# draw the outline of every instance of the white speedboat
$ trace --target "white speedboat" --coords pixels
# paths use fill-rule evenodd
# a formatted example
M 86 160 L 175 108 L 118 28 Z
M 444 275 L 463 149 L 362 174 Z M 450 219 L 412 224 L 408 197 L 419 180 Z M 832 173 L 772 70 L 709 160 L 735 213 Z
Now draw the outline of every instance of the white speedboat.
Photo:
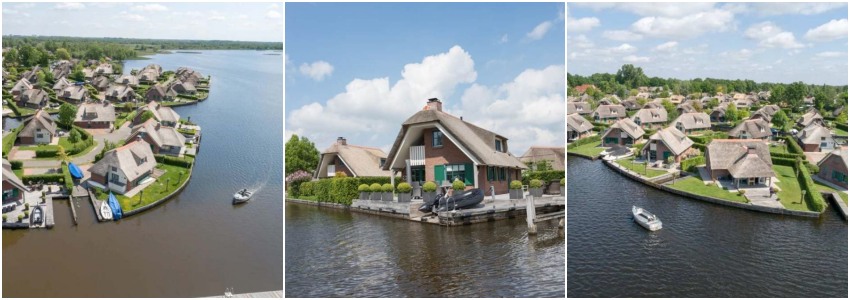
M 252 197 L 253 193 L 252 191 L 248 191 L 247 189 L 243 189 L 234 194 L 233 199 L 233 205 L 243 203 L 247 201 Z
M 104 201 L 101 206 L 100 209 L 101 215 L 104 221 L 105 220 L 112 220 L 112 211 L 106 201 Z
M 650 231 L 654 231 L 658 230 L 662 228 L 662 222 L 653 214 L 639 207 L 633 206 L 632 210 L 635 222 L 636 222 Z

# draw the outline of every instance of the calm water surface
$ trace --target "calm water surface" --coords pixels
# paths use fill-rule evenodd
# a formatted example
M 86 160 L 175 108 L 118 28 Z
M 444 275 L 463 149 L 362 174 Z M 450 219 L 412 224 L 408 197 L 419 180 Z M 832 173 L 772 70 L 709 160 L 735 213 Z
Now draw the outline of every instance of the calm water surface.
M 646 187 L 628 179 L 609 169 L 600 162 L 570 157 L 568 161 L 568 297 L 847 297 L 848 287 L 847 223 L 830 207 L 819 221 L 747 211 L 691 200 Z M 632 221 L 631 210 L 632 204 L 640 206 L 659 216 L 665 227 L 652 234 Z
M 239 293 L 282 289 L 282 80 L 282 56 L 253 51 L 204 51 L 203 54 L 154 55 L 151 60 L 130 61 L 125 64 L 125 73 L 152 63 L 159 64 L 168 71 L 185 65 L 212 77 L 212 88 L 209 99 L 197 105 L 174 108 L 177 112 L 202 126 L 203 139 L 192 179 L 186 189 L 177 197 L 145 213 L 116 222 L 98 224 L 89 203 L 78 206 L 80 226 L 73 226 L 67 202 L 55 201 L 57 225 L 51 230 L 3 230 L 3 297 L 127 297 L 152 297 L 159 296 L 192 297 L 219 295 L 229 286 Z M 262 187 L 248 204 L 234 207 L 230 203 L 233 192 L 247 186 Z
M 539 224 L 539 235 L 528 237 L 524 218 L 450 228 L 334 209 L 288 203 L 285 210 L 286 248 L 285 296 L 290 297 L 564 297 L 565 242 L 563 229 L 558 229 L 556 220 Z

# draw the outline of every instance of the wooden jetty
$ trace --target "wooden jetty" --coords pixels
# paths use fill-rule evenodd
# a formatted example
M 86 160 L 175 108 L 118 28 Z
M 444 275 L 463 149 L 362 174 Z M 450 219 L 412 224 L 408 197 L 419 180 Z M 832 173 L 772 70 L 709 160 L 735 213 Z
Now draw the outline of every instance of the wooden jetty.
M 537 227 L 536 223 L 554 219 L 560 219 L 559 228 L 564 228 L 565 216 L 565 210 L 563 210 L 537 215 L 535 207 L 535 201 L 533 196 L 529 195 L 526 198 L 526 219 L 528 226 L 528 234 L 537 234 Z
M 272 291 L 258 292 L 238 294 L 233 294 L 229 289 L 223 295 L 213 296 L 207 298 L 283 298 L 283 290 Z

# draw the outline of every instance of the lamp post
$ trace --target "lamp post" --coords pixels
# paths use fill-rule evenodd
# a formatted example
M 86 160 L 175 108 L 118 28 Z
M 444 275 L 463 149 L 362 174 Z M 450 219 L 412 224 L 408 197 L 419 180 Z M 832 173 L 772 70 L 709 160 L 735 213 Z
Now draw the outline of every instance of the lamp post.
M 802 190 L 801 198 L 800 202 L 802 205 L 805 196 L 806 194 L 806 190 Z
M 137 206 L 141 204 L 142 202 L 143 194 L 143 190 L 140 190 L 139 195 L 140 195 L 138 203 L 136 204 Z

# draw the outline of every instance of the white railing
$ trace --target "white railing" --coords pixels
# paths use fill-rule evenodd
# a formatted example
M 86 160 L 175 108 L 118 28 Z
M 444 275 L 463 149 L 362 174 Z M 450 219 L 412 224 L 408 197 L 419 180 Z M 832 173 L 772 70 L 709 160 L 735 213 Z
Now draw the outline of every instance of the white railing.
M 336 172 L 335 171 L 335 165 L 328 165 L 327 169 L 328 173 L 328 177 L 334 177 Z
M 425 159 L 424 146 L 413 146 L 409 148 L 410 156 L 410 165 L 413 166 L 425 165 Z

